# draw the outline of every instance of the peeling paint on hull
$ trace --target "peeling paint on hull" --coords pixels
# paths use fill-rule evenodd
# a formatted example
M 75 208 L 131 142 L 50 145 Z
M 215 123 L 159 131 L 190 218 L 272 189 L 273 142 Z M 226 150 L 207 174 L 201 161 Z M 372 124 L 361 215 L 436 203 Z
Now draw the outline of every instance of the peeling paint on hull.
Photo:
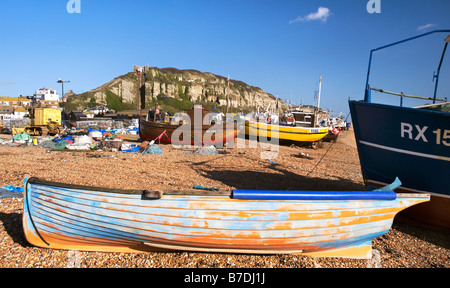
M 152 200 L 143 200 L 142 191 L 130 191 L 85 187 L 39 181 L 32 178 L 25 180 L 24 214 L 23 218 L 24 230 L 28 243 L 44 248 L 120 252 L 134 252 L 171 250 L 230 253 L 273 254 L 293 253 L 315 256 L 329 256 L 357 258 L 371 258 L 371 240 L 389 231 L 396 213 L 410 206 L 429 200 L 429 195 L 400 194 L 395 200 L 237 200 L 225 195 L 169 195 L 163 194 L 161 198 Z

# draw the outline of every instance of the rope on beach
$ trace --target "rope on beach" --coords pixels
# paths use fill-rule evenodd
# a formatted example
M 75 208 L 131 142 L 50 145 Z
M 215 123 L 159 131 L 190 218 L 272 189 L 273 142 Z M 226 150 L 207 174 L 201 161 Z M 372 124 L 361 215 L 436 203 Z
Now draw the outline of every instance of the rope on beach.
M 316 164 L 313 168 L 306 176 L 306 177 L 310 177 L 309 176 L 322 161 L 328 153 L 334 144 L 332 141 L 331 144 L 327 150 L 321 158 Z

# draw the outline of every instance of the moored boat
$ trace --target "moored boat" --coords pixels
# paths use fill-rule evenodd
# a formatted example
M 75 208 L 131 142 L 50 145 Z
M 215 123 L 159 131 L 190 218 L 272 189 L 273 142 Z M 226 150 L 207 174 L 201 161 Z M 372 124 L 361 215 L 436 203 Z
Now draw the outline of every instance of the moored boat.
M 200 108 L 195 108 L 188 112 L 188 116 L 186 120 L 181 123 L 169 123 L 153 121 L 150 119 L 139 119 L 139 134 L 142 141 L 155 141 L 156 143 L 180 145 L 194 145 L 198 146 L 213 145 L 222 145 L 235 139 L 240 131 L 235 123 L 223 123 L 225 122 L 211 124 L 211 122 L 207 120 L 208 124 L 203 124 L 205 119 L 208 115 L 208 112 Z M 199 120 L 195 120 L 197 116 Z
M 328 129 L 328 133 L 323 139 L 324 142 L 336 142 L 341 131 L 338 129 L 334 127 L 329 127 Z
M 435 79 L 434 97 L 419 97 L 390 92 L 370 87 L 369 82 L 370 70 L 373 52 L 435 33 L 450 32 L 450 30 L 437 30 L 371 50 L 364 101 L 349 101 L 362 172 L 366 186 L 381 186 L 398 176 L 404 184 L 395 191 L 400 192 L 418 192 L 431 194 L 431 201 L 423 205 L 418 206 L 401 213 L 399 219 L 424 226 L 450 230 L 450 179 L 449 175 L 450 167 L 450 115 L 449 102 L 436 97 L 440 70 L 450 36 L 446 40 L 444 49 Z M 402 97 L 410 97 L 433 101 L 433 104 L 415 107 L 406 107 L 372 103 L 371 91 L 374 90 Z M 441 100 L 445 103 L 435 103 Z
M 388 232 L 397 213 L 413 205 L 428 201 L 429 195 L 415 194 L 397 195 L 391 191 L 352 192 L 280 191 L 255 191 L 235 190 L 231 192 L 207 191 L 175 191 L 162 193 L 157 191 L 110 189 L 51 182 L 35 178 L 26 178 L 24 182 L 24 202 L 23 225 L 26 238 L 29 243 L 36 246 L 54 249 L 67 249 L 118 252 L 169 251 L 187 251 L 254 254 L 272 254 L 295 253 L 313 256 L 325 256 L 357 258 L 371 258 L 371 240 Z
M 259 122 L 253 122 L 245 121 L 245 132 L 246 136 L 250 139 L 258 139 L 264 141 L 264 139 L 269 139 L 272 141 L 276 140 L 281 144 L 288 144 L 293 143 L 301 145 L 304 145 L 319 141 L 325 137 L 328 133 L 328 127 L 302 127 L 290 125 L 271 124 Z
M 317 147 L 316 143 L 322 140 L 328 133 L 328 128 L 318 125 L 318 118 L 321 88 L 322 76 L 320 76 L 318 96 L 318 106 L 312 110 L 308 111 L 304 111 L 297 109 L 293 111 L 286 112 L 284 117 L 272 114 L 266 121 L 265 117 L 256 121 L 245 121 L 245 134 L 248 139 L 255 139 L 262 142 L 268 141 L 281 144 L 310 145 Z

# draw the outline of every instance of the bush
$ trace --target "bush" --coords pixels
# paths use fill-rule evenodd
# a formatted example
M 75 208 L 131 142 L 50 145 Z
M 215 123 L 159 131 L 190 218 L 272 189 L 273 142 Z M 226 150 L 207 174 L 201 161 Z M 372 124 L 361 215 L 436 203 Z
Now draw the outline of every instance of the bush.
M 117 112 L 125 110 L 132 110 L 136 108 L 133 104 L 122 103 L 122 101 L 120 97 L 116 94 L 112 92 L 107 90 L 108 91 L 105 91 L 107 106 L 108 108 Z
M 167 97 L 167 96 L 163 94 L 159 94 L 157 97 L 157 101 L 161 107 L 164 111 L 167 111 L 172 114 L 178 112 L 188 110 L 192 108 L 193 108 L 193 104 L 191 101 L 184 99 L 182 100 L 170 97 Z

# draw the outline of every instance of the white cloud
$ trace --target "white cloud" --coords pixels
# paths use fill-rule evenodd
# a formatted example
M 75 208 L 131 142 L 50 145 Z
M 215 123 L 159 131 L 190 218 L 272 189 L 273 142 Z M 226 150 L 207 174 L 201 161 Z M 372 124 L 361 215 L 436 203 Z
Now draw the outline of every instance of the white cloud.
M 421 26 L 417 28 L 417 31 L 421 31 L 438 25 L 434 24 L 426 24 L 428 25 Z
M 16 83 L 12 81 L 0 81 L 0 84 L 3 85 L 15 85 Z
M 319 20 L 323 22 L 326 22 L 328 18 L 331 14 L 329 8 L 323 7 L 319 7 L 317 12 L 313 13 L 308 14 L 310 15 L 304 16 L 298 16 L 296 19 L 289 21 L 289 25 L 290 24 L 298 22 L 307 22 L 312 21 Z

